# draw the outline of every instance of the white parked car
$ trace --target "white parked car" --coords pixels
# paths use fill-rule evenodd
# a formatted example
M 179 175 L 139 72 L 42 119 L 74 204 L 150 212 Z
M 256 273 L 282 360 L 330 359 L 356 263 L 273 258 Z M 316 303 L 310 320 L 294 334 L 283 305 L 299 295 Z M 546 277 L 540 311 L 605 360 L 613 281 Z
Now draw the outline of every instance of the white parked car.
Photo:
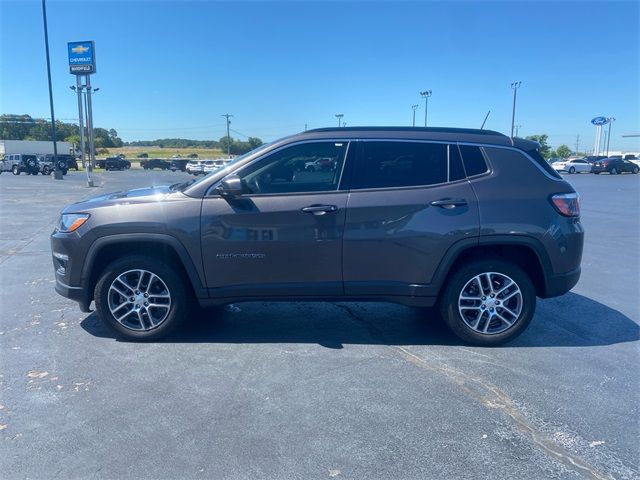
M 555 162 L 551 165 L 553 169 L 559 172 L 567 172 L 571 174 L 578 173 L 591 173 L 591 165 L 586 159 L 580 158 L 576 159 Z
M 197 160 L 192 160 L 187 163 L 186 170 L 187 173 L 195 175 L 203 174 L 204 172 L 203 164 L 201 161 Z

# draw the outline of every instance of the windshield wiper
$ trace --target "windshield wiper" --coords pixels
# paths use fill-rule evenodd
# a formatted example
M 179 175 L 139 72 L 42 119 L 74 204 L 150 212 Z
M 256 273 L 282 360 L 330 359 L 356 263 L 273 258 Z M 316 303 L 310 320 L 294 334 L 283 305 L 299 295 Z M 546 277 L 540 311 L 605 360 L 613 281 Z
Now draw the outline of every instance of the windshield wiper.
M 187 187 L 196 181 L 196 179 L 192 179 L 185 182 L 179 183 L 175 183 L 168 188 L 172 191 L 182 191 Z

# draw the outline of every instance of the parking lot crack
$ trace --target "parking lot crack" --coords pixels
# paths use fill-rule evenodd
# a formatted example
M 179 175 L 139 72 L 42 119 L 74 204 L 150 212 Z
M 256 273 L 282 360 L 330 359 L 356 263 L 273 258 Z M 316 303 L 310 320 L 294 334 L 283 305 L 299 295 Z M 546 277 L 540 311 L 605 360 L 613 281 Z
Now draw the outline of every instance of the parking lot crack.
M 549 438 L 536 427 L 520 410 L 512 399 L 504 392 L 493 384 L 483 379 L 450 367 L 440 358 L 430 361 L 419 356 L 406 347 L 392 344 L 386 341 L 384 333 L 356 313 L 354 309 L 347 305 L 339 304 L 333 304 L 337 307 L 346 312 L 351 319 L 366 327 L 372 337 L 383 344 L 387 345 L 399 353 L 401 357 L 420 368 L 425 369 L 441 375 L 456 385 L 469 397 L 477 401 L 487 408 L 498 409 L 511 420 L 515 427 L 529 439 L 531 443 L 569 469 L 579 474 L 584 478 L 592 480 L 613 480 L 612 476 L 603 473 L 580 457 L 568 451 Z
M 430 362 L 412 352 L 408 348 L 401 346 L 393 346 L 406 360 L 419 367 L 441 374 L 457 385 L 470 397 L 478 401 L 487 408 L 499 409 L 511 420 L 518 430 L 527 436 L 533 444 L 566 467 L 578 473 L 585 478 L 595 480 L 610 480 L 614 478 L 597 469 L 578 456 L 566 450 L 548 438 L 535 427 L 518 408 L 515 403 L 507 394 L 491 383 L 452 368 L 440 362 Z

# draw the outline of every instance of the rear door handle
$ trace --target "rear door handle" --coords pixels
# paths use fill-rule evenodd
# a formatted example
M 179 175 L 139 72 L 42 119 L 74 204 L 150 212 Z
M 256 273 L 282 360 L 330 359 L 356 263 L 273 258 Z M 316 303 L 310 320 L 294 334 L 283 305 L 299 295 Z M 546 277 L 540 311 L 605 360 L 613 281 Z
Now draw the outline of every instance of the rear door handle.
M 302 208 L 301 211 L 305 213 L 310 213 L 317 216 L 324 215 L 328 213 L 332 213 L 337 211 L 338 207 L 334 205 L 314 205 Z
M 448 209 L 451 209 L 459 206 L 463 206 L 467 205 L 467 201 L 464 199 L 456 199 L 447 198 L 438 200 L 430 202 L 430 205 Z

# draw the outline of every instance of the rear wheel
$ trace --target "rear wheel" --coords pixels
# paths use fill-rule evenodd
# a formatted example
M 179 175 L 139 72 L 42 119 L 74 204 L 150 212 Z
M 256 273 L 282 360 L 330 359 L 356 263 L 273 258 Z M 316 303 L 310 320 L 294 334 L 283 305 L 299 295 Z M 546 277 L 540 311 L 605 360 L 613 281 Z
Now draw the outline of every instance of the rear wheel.
M 571 174 L 575 174 L 576 172 L 576 171 L 575 167 L 570 167 L 569 172 Z
M 440 306 L 443 318 L 452 331 L 465 342 L 480 346 L 496 346 L 515 339 L 529 324 L 535 311 L 536 299 L 535 291 L 530 278 L 519 266 L 498 258 L 475 261 L 460 268 L 450 279 L 443 293 Z
M 20 171 L 19 167 L 17 165 L 13 165 L 12 170 L 13 175 L 20 175 L 21 172 Z
M 121 336 L 135 340 L 154 340 L 167 335 L 180 325 L 187 316 L 189 308 L 188 296 L 183 278 L 175 267 L 150 257 L 142 256 L 129 256 L 113 262 L 102 274 L 96 286 L 95 293 L 96 309 L 103 322 L 111 329 Z
M 51 171 L 50 167 L 48 166 L 44 166 L 42 171 L 43 175 L 50 175 Z
M 616 168 L 615 167 L 610 170 L 610 174 L 614 175 L 618 174 L 618 172 Z
M 633 168 L 632 173 L 634 174 L 638 174 L 639 170 L 640 170 L 638 166 L 637 166 Z

